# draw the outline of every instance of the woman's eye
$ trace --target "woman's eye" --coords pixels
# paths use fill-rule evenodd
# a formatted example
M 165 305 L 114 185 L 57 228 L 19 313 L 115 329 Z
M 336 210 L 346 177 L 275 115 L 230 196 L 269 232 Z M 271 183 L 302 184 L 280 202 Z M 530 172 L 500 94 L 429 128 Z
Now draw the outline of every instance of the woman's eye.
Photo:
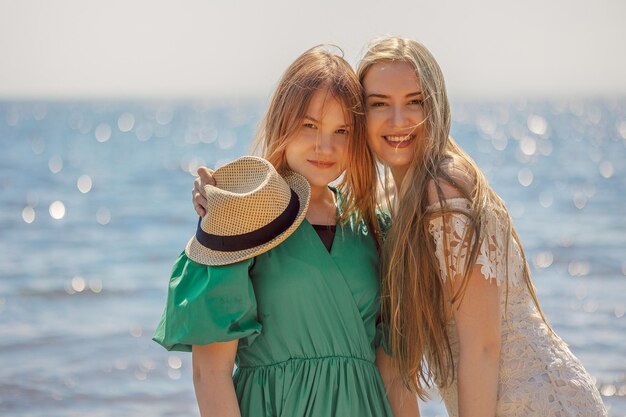
M 312 123 L 304 123 L 303 126 L 305 128 L 314 129 L 317 127 Z
M 346 129 L 339 129 L 335 131 L 337 132 L 335 133 L 343 135 L 348 135 L 349 133 L 350 132 Z
M 414 99 L 409 102 L 410 105 L 421 105 L 419 106 L 423 105 L 423 100 L 421 99 Z
M 370 107 L 381 107 L 386 105 L 386 103 L 382 102 L 372 102 L 371 104 L 370 102 Z

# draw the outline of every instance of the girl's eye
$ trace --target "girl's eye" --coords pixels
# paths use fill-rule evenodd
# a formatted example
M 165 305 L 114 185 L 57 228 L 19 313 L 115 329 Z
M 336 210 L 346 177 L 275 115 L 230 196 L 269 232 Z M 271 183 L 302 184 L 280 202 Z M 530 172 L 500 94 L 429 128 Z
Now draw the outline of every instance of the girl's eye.
M 303 126 L 305 128 L 314 129 L 317 127 L 312 123 L 304 123 Z
M 370 105 L 370 107 L 381 107 L 386 105 L 386 103 L 382 102 L 371 102 Z
M 421 99 L 414 99 L 409 102 L 410 105 L 421 105 L 419 106 L 423 105 L 423 100 Z
M 350 132 L 346 129 L 339 129 L 335 131 L 337 132 L 335 133 L 343 135 L 348 135 L 349 133 Z

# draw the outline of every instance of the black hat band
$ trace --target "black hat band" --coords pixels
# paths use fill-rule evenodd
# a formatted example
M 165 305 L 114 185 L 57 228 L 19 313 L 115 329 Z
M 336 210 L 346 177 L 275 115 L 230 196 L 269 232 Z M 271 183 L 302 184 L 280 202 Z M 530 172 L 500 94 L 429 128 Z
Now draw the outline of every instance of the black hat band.
M 211 250 L 225 252 L 232 252 L 250 249 L 267 243 L 287 230 L 294 222 L 300 209 L 300 203 L 298 195 L 291 189 L 291 197 L 289 203 L 283 212 L 271 222 L 264 226 L 256 230 L 244 234 L 225 236 L 210 234 L 201 229 L 201 225 L 202 217 L 199 220 L 195 237 L 201 245 Z

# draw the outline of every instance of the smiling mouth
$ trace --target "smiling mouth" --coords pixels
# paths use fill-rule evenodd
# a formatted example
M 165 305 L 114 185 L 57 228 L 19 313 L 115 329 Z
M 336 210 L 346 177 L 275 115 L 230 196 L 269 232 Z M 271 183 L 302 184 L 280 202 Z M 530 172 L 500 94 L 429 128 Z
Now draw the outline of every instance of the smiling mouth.
M 406 135 L 391 135 L 383 136 L 383 138 L 387 144 L 395 148 L 401 148 L 409 146 L 416 138 L 416 134 L 410 134 Z

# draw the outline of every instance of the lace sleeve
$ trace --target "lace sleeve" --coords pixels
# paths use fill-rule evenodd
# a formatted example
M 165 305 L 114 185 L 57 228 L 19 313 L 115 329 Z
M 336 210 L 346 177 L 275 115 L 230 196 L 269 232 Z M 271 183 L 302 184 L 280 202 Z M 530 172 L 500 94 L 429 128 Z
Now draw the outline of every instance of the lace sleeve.
M 519 249 L 511 236 L 507 221 L 501 220 L 495 213 L 489 212 L 485 217 L 480 236 L 468 236 L 469 231 L 467 227 L 470 219 L 464 212 L 468 212 L 471 206 L 469 200 L 462 198 L 454 198 L 444 201 L 445 206 L 459 211 L 457 212 L 447 213 L 443 216 L 436 216 L 439 204 L 430 205 L 428 210 L 436 214 L 429 223 L 429 231 L 433 238 L 435 246 L 435 253 L 440 265 L 442 279 L 446 280 L 449 272 L 455 275 L 464 274 L 466 262 L 476 238 L 480 241 L 479 250 L 475 264 L 481 266 L 481 272 L 484 277 L 489 280 L 495 279 L 498 286 L 507 279 L 511 285 L 517 285 L 522 282 L 523 269 Z

